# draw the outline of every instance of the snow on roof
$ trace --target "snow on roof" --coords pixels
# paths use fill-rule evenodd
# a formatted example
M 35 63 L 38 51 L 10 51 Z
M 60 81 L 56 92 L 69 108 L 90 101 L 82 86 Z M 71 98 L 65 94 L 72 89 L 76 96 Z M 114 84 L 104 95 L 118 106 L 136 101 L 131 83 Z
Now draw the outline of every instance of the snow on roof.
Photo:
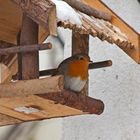
M 77 14 L 74 9 L 65 2 L 60 0 L 52 0 L 53 3 L 55 3 L 57 12 L 57 16 L 59 20 L 64 21 L 69 21 L 74 24 L 81 25 L 82 25 L 82 23 L 79 16 Z
M 126 35 L 122 32 L 121 32 L 119 28 L 113 25 L 109 22 L 102 19 L 99 19 L 92 16 L 89 16 L 74 9 L 65 2 L 60 0 L 52 0 L 56 5 L 57 14 L 58 22 L 58 26 L 71 29 L 76 31 L 82 34 L 89 34 L 93 36 L 93 37 L 97 37 L 103 41 L 105 40 L 112 44 L 114 43 L 120 47 L 124 49 L 130 49 L 134 47 L 134 46 L 128 39 Z

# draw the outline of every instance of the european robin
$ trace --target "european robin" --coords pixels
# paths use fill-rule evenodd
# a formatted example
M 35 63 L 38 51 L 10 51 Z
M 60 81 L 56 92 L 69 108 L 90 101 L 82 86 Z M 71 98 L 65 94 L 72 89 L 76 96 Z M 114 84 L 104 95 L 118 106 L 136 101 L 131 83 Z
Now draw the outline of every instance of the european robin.
M 53 75 L 63 75 L 64 77 L 64 88 L 67 89 L 77 92 L 80 92 L 84 87 L 88 79 L 88 67 L 90 62 L 93 62 L 91 61 L 89 56 L 85 54 L 77 54 L 75 55 L 74 55 L 66 59 L 60 63 L 57 69 L 55 74 Z

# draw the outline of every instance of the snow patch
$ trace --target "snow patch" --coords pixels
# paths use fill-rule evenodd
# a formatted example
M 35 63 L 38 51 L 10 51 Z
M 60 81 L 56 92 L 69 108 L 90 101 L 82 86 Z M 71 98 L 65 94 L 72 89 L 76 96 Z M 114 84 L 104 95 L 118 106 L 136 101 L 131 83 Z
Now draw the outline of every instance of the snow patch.
M 22 113 L 28 114 L 32 113 L 39 112 L 39 110 L 35 108 L 31 107 L 20 106 L 22 107 L 17 107 L 13 110 L 20 112 L 24 112 Z
M 68 19 L 71 23 L 79 25 L 82 25 L 81 19 L 80 18 L 72 7 L 65 2 L 60 0 L 52 0 L 53 3 L 55 3 L 57 12 L 57 18 L 61 20 L 62 21 L 68 21 Z

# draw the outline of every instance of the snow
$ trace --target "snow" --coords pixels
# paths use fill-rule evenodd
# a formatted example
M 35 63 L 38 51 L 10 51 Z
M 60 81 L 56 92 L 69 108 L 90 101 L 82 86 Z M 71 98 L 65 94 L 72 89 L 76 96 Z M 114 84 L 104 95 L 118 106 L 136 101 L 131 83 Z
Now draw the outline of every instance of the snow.
M 52 0 L 53 3 L 55 3 L 57 12 L 57 18 L 62 21 L 69 21 L 74 24 L 81 25 L 82 25 L 81 19 L 80 18 L 73 8 L 65 2 L 60 0 Z
M 28 114 L 32 113 L 39 112 L 39 110 L 35 108 L 31 107 L 20 106 L 22 107 L 17 107 L 13 110 L 20 112 L 24 112 L 22 113 Z

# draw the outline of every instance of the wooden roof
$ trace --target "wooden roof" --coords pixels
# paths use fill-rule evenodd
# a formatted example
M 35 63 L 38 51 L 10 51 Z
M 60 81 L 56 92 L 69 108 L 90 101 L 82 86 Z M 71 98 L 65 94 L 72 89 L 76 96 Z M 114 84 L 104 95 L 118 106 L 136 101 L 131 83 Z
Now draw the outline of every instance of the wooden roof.
M 136 31 L 130 26 L 122 19 L 116 14 L 104 3 L 100 0 L 93 0 L 95 1 L 89 0 L 83 0 L 81 1 L 89 5 L 90 5 L 90 6 L 103 11 L 106 12 L 107 12 L 113 15 L 113 20 L 112 18 L 111 24 L 115 25 L 116 26 L 124 33 L 125 33 L 128 39 L 128 41 L 129 41 L 134 45 L 134 49 L 123 49 L 122 47 L 120 48 L 124 50 L 123 51 L 138 63 L 140 63 L 140 34 Z
M 79 10 L 76 11 L 79 17 L 81 18 L 82 22 L 82 26 L 72 23 L 68 20 L 69 21 L 62 21 L 58 19 L 58 26 L 75 30 L 81 33 L 82 34 L 89 34 L 93 36 L 93 37 L 97 37 L 103 41 L 105 40 L 110 43 L 113 44 L 113 43 L 117 45 L 119 47 L 128 55 L 138 63 L 140 63 L 140 34 L 131 27 L 125 22 L 116 14 L 106 5 L 100 0 L 93 0 L 95 1 L 89 0 L 82 0 L 82 2 L 92 7 L 102 11 L 108 13 L 112 15 L 112 20 L 110 21 L 108 21 L 101 19 L 93 17 L 78 11 Z
M 63 26 L 61 27 L 73 29 L 81 33 L 82 34 L 89 34 L 93 36 L 93 37 L 97 37 L 96 36 L 102 40 L 106 40 L 110 43 L 114 43 L 117 45 L 133 59 L 138 63 L 140 63 L 140 35 L 132 28 L 119 17 L 108 7 L 100 0 L 94 0 L 94 2 L 91 0 L 83 0 L 81 1 L 92 7 L 102 11 L 105 12 L 109 13 L 113 15 L 113 19 L 109 22 L 86 15 L 77 11 L 77 14 L 81 17 L 83 25 L 83 26 L 80 27 L 75 24 L 73 24 L 68 21 L 60 21 L 58 18 L 58 26 Z M 0 40 L 10 43 L 15 44 L 17 43 L 17 36 L 21 28 L 22 16 L 22 11 L 20 7 L 10 0 L 0 0 Z M 42 42 L 48 36 L 48 32 L 41 26 L 39 28 L 39 42 Z
M 21 28 L 22 18 L 22 12 L 21 8 L 10 0 L 0 0 L 0 40 L 10 43 L 15 44 L 17 44 L 17 36 Z M 43 40 L 46 38 L 48 34 L 48 32 L 40 26 L 39 29 L 39 42 L 45 41 Z

